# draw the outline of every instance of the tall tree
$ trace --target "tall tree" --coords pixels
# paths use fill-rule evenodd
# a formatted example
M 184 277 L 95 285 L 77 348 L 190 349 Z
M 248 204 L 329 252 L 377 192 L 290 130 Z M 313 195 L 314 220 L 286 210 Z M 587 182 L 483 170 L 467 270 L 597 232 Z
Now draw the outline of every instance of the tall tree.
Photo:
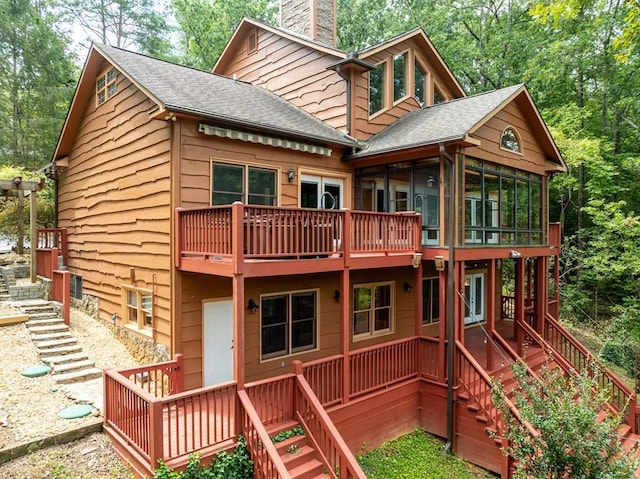
M 243 16 L 251 17 L 269 24 L 274 24 L 277 14 L 277 5 L 268 0 L 172 0 L 171 6 L 179 26 L 180 41 L 184 55 L 183 62 L 191 66 L 205 70 L 210 70 L 223 50 Z
M 50 159 L 74 88 L 77 71 L 66 48 L 68 42 L 55 28 L 56 17 L 52 13 L 47 2 L 38 2 L 31 0 L 0 0 L 0 164 L 11 164 L 29 169 L 36 169 L 46 164 Z
M 162 4 L 151 0 L 61 0 L 61 6 L 72 23 L 81 27 L 90 40 L 123 48 L 133 49 L 146 54 L 164 58 L 170 57 L 172 53 L 170 42 L 171 28 Z

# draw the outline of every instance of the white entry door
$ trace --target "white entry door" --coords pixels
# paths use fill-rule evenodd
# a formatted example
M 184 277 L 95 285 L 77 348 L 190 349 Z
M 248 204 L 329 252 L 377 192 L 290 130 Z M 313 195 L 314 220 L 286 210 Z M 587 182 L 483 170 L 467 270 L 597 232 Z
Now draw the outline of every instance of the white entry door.
M 484 321 L 485 307 L 485 299 L 484 274 L 471 274 L 465 276 L 465 324 L 469 324 Z
M 233 326 L 233 309 L 231 300 L 213 301 L 204 303 L 203 310 L 203 377 L 204 387 L 233 380 L 234 376 Z

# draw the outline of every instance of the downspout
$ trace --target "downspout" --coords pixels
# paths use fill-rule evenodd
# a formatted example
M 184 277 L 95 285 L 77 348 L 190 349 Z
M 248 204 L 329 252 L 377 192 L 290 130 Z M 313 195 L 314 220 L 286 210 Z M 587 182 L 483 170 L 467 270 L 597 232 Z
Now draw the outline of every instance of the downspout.
M 455 161 L 447 152 L 443 143 L 439 143 L 439 151 L 441 156 L 450 163 L 449 177 L 450 193 L 448 213 L 449 218 L 447 235 L 449 240 L 448 253 L 447 288 L 447 314 L 446 312 L 448 346 L 447 353 L 447 441 L 444 447 L 445 454 L 451 453 L 453 448 L 454 432 L 454 400 L 453 396 L 454 388 L 454 375 L 455 345 L 454 336 L 455 332 L 454 323 L 454 297 L 455 291 L 454 287 L 455 237 L 455 200 L 456 196 L 455 179 Z
M 337 65 L 336 72 L 346 83 L 346 134 L 349 135 L 351 134 L 351 82 L 349 73 L 346 75 L 344 74 L 340 65 Z

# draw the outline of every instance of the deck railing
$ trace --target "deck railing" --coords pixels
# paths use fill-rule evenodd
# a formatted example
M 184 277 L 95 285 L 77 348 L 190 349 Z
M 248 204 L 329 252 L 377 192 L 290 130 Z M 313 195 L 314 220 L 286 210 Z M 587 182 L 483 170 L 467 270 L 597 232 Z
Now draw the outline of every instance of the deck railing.
M 611 404 L 619 411 L 628 413 L 627 420 L 637 434 L 637 424 L 640 413 L 638 409 L 636 395 L 605 367 L 554 318 L 547 314 L 545 321 L 544 339 L 550 346 L 578 371 L 588 368 L 602 389 L 609 391 Z M 591 365 L 597 365 L 597 371 L 592 371 Z
M 440 363 L 439 346 L 439 342 L 438 338 L 422 337 L 424 338 L 420 338 L 420 346 L 421 350 L 419 371 L 420 370 L 424 377 L 433 380 L 438 380 L 439 365 Z
M 37 242 L 36 240 L 37 249 L 44 249 L 49 250 L 57 247 L 59 253 L 63 258 L 63 264 L 67 264 L 68 255 L 67 244 L 67 230 L 64 228 L 43 228 L 36 230 L 37 236 Z
M 562 232 L 561 223 L 557 222 L 549 223 L 548 227 L 549 229 L 549 246 L 554 246 L 559 248 L 561 245 L 561 236 Z
M 306 380 L 320 401 L 324 408 L 341 403 L 343 396 L 343 355 L 336 355 L 331 357 L 309 362 L 303 364 L 303 374 Z
M 296 368 L 295 395 L 294 401 L 296 413 L 296 418 L 308 435 L 326 470 L 326 474 L 333 479 L 343 478 L 348 479 L 366 479 L 365 475 L 348 447 L 337 430 L 302 374 L 302 364 L 298 362 L 293 366 Z
M 248 396 L 254 406 L 257 413 L 266 427 L 275 424 L 281 423 L 292 420 L 294 417 L 293 395 L 295 378 L 293 374 L 287 374 L 277 377 L 259 381 L 248 384 L 244 387 Z
M 236 423 L 236 386 L 234 382 L 182 392 L 181 358 L 175 361 L 122 371 L 106 370 L 104 374 L 104 388 L 105 404 L 104 423 L 125 443 L 129 445 L 154 469 L 159 459 L 166 461 L 233 441 L 239 432 Z
M 238 256 L 249 259 L 258 259 L 340 257 L 346 254 L 416 252 L 420 250 L 420 215 L 413 213 L 400 213 L 396 214 L 339 210 L 323 210 L 247 205 L 236 203 L 230 206 L 217 206 L 193 209 L 177 209 L 176 233 L 177 241 L 177 262 L 180 258 L 223 259 Z

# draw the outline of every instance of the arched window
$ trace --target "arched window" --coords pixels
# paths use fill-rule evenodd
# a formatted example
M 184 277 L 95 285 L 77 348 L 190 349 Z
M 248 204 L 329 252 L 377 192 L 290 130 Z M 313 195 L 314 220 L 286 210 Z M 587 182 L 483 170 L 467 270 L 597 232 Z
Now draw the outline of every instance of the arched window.
M 501 140 L 501 148 L 514 152 L 518 153 L 522 153 L 520 138 L 518 134 L 515 129 L 511 127 L 507 127 L 502 133 Z

